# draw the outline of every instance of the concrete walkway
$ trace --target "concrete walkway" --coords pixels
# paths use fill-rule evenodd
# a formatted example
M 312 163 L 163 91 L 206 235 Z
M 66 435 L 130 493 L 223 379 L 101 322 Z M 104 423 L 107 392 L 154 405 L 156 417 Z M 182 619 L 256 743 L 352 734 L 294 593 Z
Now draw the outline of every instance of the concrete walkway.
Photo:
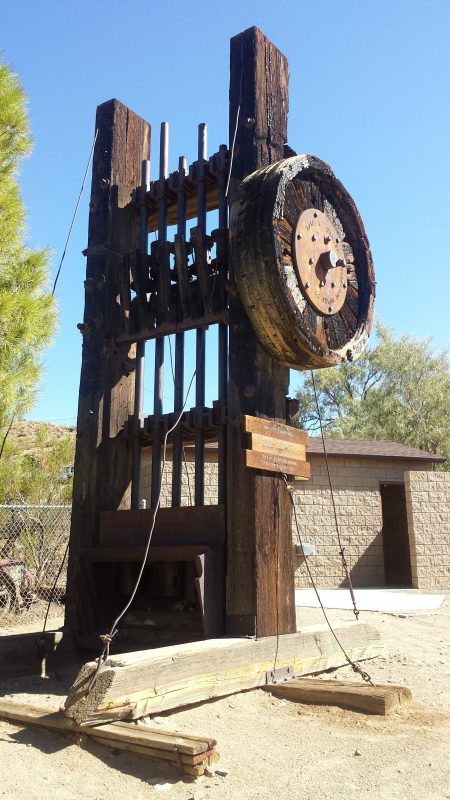
M 359 610 L 384 612 L 385 613 L 418 614 L 428 613 L 440 608 L 445 598 L 445 594 L 440 594 L 411 589 L 355 589 L 354 592 L 357 606 Z M 322 602 L 325 608 L 336 609 L 353 609 L 350 593 L 348 589 L 319 589 L 318 591 Z M 299 607 L 318 608 L 319 604 L 315 591 L 311 589 L 295 589 L 295 604 Z

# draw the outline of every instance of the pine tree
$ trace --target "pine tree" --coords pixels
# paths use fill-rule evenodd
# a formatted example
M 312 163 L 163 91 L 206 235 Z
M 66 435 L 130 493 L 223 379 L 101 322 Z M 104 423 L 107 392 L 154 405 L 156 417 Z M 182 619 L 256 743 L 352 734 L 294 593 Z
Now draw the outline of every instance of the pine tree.
M 26 244 L 26 217 L 18 186 L 17 177 L 22 159 L 32 151 L 26 97 L 17 77 L 6 64 L 0 64 L 0 399 L 0 446 L 12 420 L 21 418 L 33 405 L 41 372 L 41 352 L 51 341 L 56 325 L 56 312 L 54 300 L 47 288 L 49 253 L 45 250 L 30 250 Z

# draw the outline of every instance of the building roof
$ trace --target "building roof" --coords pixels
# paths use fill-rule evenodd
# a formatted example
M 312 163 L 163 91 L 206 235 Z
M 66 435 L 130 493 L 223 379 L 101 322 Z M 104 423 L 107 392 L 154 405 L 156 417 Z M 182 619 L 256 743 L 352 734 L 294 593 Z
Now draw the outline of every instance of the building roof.
M 426 461 L 437 463 L 444 463 L 448 460 L 444 457 L 392 441 L 382 440 L 362 440 L 338 438 L 325 438 L 326 454 L 331 457 L 343 457 L 348 456 L 362 458 L 367 458 Z M 306 453 L 310 456 L 323 455 L 324 451 L 322 437 L 309 437 Z

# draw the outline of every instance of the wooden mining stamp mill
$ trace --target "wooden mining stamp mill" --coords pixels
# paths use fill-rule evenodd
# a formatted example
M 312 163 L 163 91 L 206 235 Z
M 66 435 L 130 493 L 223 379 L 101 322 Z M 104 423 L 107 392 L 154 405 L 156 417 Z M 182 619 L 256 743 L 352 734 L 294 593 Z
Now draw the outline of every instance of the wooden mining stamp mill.
M 288 65 L 284 55 L 255 27 L 231 39 L 229 143 L 208 154 L 206 124 L 198 125 L 198 158 L 191 164 L 182 156 L 175 171 L 168 173 L 168 123 L 161 124 L 159 158 L 150 162 L 151 126 L 116 99 L 98 106 L 89 221 L 84 318 L 79 326 L 83 339 L 65 628 L 81 646 L 99 648 L 99 639 L 136 590 L 133 603 L 121 621 L 120 634 L 111 646 L 129 650 L 229 635 L 265 637 L 296 632 L 291 507 L 285 475 L 308 479 L 307 435 L 296 426 L 296 403 L 288 398 L 289 369 L 322 368 L 350 361 L 364 349 L 370 332 L 374 302 L 374 273 L 368 241 L 354 201 L 326 163 L 311 155 L 297 155 L 287 143 Z M 144 379 L 152 400 L 151 414 L 144 411 Z M 186 404 L 190 377 L 194 376 L 192 392 Z

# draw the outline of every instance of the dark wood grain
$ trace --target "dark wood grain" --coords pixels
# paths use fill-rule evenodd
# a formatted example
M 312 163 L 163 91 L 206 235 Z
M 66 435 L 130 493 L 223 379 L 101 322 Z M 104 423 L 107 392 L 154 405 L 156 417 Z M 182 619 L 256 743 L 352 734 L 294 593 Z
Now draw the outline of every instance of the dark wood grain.
M 131 203 L 131 191 L 140 184 L 141 162 L 150 157 L 150 126 L 116 99 L 98 106 L 96 120 L 97 139 L 94 153 L 89 222 L 88 252 L 99 253 L 87 256 L 85 307 L 82 329 L 83 344 L 77 427 L 77 432 L 65 626 L 68 631 L 73 628 L 74 606 L 74 576 L 78 557 L 84 549 L 95 545 L 98 539 L 98 518 L 101 510 L 130 507 L 131 449 L 127 440 L 121 434 L 124 425 L 133 410 L 135 344 L 117 345 L 113 340 L 122 327 L 123 311 L 117 302 L 123 270 L 124 254 L 135 251 L 139 245 L 139 212 Z
M 228 414 L 227 528 L 228 546 L 227 591 L 227 630 L 231 633 L 244 633 L 264 636 L 295 631 L 295 621 L 291 529 L 291 507 L 285 486 L 281 478 L 247 468 L 241 443 L 241 420 L 243 413 L 285 422 L 289 374 L 287 369 L 278 365 L 261 347 L 238 294 L 231 294 L 230 299 Z M 230 142 L 233 141 L 238 110 L 239 114 L 228 201 L 233 204 L 241 180 L 255 170 L 282 158 L 287 137 L 288 85 L 288 66 L 285 58 L 257 28 L 252 28 L 231 39 L 230 117 Z M 233 261 L 229 267 L 233 278 Z

